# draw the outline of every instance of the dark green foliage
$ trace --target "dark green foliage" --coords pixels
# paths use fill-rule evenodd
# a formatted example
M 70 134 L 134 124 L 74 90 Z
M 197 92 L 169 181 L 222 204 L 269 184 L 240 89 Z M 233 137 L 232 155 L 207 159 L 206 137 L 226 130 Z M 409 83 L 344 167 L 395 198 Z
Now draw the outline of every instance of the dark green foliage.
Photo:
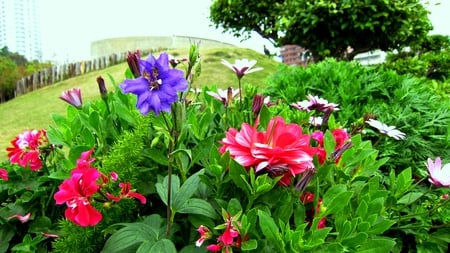
M 432 35 L 426 37 L 424 41 L 416 46 L 412 46 L 410 50 L 397 53 L 389 53 L 385 63 L 381 65 L 384 68 L 394 69 L 397 73 L 402 74 L 410 73 L 418 77 L 424 77 L 431 79 L 442 81 L 449 79 L 450 75 L 450 37 L 441 35 Z
M 380 151 L 380 157 L 391 157 L 386 166 L 400 170 L 409 167 L 423 168 L 423 162 L 429 157 L 441 156 L 444 160 L 450 158 L 449 143 L 450 134 L 448 126 L 450 121 L 450 104 L 449 100 L 436 95 L 424 80 L 405 75 L 398 75 L 394 71 L 361 66 L 355 62 L 339 62 L 329 59 L 325 61 L 307 68 L 286 66 L 279 69 L 273 76 L 269 82 L 270 86 L 266 93 L 272 97 L 284 99 L 287 104 L 294 102 L 305 100 L 307 94 L 317 95 L 326 99 L 330 102 L 339 104 L 341 109 L 334 117 L 348 128 L 352 128 L 351 123 L 362 124 L 364 115 L 368 113 L 374 114 L 384 124 L 397 126 L 400 131 L 405 132 L 407 136 L 406 140 L 398 141 L 388 138 L 379 142 L 377 147 Z M 372 129 L 366 127 L 369 138 L 375 141 Z
M 58 252 L 65 253 L 69 252 L 78 253 L 95 253 L 100 252 L 101 248 L 103 247 L 104 239 L 101 232 L 105 227 L 100 224 L 94 227 L 81 227 L 74 224 L 68 220 L 61 220 L 60 224 L 62 236 L 53 242 L 52 246 L 53 246 L 52 252 Z
M 232 32 L 234 36 L 246 38 L 251 32 L 255 32 L 279 46 L 291 44 L 299 45 L 310 50 L 317 62 L 327 57 L 334 57 L 342 59 L 352 59 L 356 54 L 373 50 L 380 49 L 385 51 L 402 48 L 421 41 L 432 28 L 431 22 L 428 18 L 428 12 L 419 0 L 388 1 L 380 0 L 363 1 L 359 0 L 336 0 L 332 1 L 314 0 L 288 0 L 284 1 L 276 0 L 255 1 L 247 0 L 215 0 L 210 8 L 210 18 L 217 28 L 221 27 L 228 32 Z M 353 48 L 352 52 L 347 51 L 348 46 Z

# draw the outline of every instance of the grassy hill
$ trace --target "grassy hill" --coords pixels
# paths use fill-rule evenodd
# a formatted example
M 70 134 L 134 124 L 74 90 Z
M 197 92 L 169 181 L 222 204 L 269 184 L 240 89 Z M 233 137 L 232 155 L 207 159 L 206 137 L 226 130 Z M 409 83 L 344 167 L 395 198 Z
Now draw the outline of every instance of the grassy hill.
M 127 63 L 123 63 L 101 70 L 89 73 L 54 84 L 16 98 L 0 105 L 0 118 L 2 123 L 0 130 L 0 162 L 7 159 L 6 147 L 10 146 L 10 141 L 18 134 L 27 129 L 44 129 L 53 124 L 51 117 L 52 113 L 65 115 L 67 104 L 58 98 L 62 92 L 68 89 L 76 87 L 81 88 L 83 102 L 90 101 L 100 98 L 96 78 L 101 75 L 105 80 L 108 90 L 114 90 L 113 84 L 108 77 L 109 74 L 119 85 L 124 79 L 124 74 L 127 67 Z M 200 46 L 200 52 L 202 60 L 202 69 L 200 77 L 194 82 L 193 87 L 200 88 L 204 86 L 210 86 L 217 85 L 218 87 L 225 88 L 229 86 L 237 87 L 237 79 L 234 73 L 222 64 L 220 63 L 221 59 L 225 59 L 232 63 L 237 59 L 247 58 L 257 60 L 256 67 L 264 67 L 263 71 L 256 72 L 243 78 L 242 83 L 265 87 L 264 81 L 281 63 L 268 58 L 263 54 L 250 49 L 236 48 L 222 48 L 202 50 Z M 188 50 L 171 50 L 169 53 L 178 57 L 187 57 Z M 179 69 L 185 69 L 181 65 Z

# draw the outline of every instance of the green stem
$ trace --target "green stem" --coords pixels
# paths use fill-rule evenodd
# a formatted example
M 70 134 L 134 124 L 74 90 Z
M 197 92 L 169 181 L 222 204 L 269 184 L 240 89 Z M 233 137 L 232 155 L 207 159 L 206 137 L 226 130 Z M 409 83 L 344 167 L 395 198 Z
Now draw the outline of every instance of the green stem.
M 240 105 L 241 110 L 243 108 L 242 95 L 241 80 L 241 78 L 238 78 L 239 95 Z
M 173 153 L 175 144 L 174 141 L 173 136 L 170 135 L 169 139 L 168 156 L 168 179 L 167 200 L 167 207 L 166 211 L 167 219 L 167 224 L 166 237 L 169 237 L 173 219 L 172 215 L 171 204 L 171 197 L 172 191 L 171 193 L 172 177 L 172 165 L 174 157 L 173 158 Z M 172 135 L 172 130 L 170 125 L 164 113 L 162 113 L 162 116 L 165 123 L 170 134 L 171 133 Z

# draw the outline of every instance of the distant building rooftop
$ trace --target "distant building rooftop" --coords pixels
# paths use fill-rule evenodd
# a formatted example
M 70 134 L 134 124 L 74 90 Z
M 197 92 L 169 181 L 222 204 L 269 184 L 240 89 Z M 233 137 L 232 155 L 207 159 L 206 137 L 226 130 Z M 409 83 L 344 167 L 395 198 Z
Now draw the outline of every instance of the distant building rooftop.
M 114 54 L 118 52 L 122 52 L 139 50 L 160 49 L 166 49 L 189 48 L 192 43 L 200 41 L 202 48 L 232 47 L 236 45 L 215 40 L 186 36 L 139 36 L 137 37 L 125 37 L 104 39 L 95 41 L 91 43 L 91 58 L 97 58 L 103 56 Z

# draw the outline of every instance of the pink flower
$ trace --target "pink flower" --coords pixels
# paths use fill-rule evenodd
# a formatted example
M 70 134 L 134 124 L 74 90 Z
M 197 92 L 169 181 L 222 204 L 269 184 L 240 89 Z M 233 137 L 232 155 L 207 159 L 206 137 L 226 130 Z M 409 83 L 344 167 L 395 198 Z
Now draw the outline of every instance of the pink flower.
M 9 217 L 8 216 L 8 220 L 15 218 L 19 219 L 22 223 L 23 223 L 27 222 L 30 218 L 31 217 L 31 213 L 28 213 L 24 216 L 23 216 L 20 214 L 16 214 Z
M 269 123 L 266 132 L 257 132 L 258 121 L 253 128 L 244 122 L 240 131 L 232 128 L 226 133 L 226 137 L 220 142 L 222 145 L 219 150 L 222 153 L 229 151 L 232 158 L 245 167 L 254 167 L 256 173 L 266 172 L 273 176 L 283 176 L 279 183 L 283 185 L 290 185 L 291 178 L 314 166 L 312 160 L 315 150 L 309 146 L 310 137 L 302 132 L 301 126 L 294 124 L 285 124 L 284 120 L 280 117 L 274 117 Z
M 81 88 L 73 88 L 63 92 L 59 98 L 73 106 L 77 108 L 81 108 L 82 106 Z
M 346 144 L 350 137 L 347 132 L 343 129 L 335 129 L 331 131 L 331 133 L 335 142 L 335 150 L 333 151 L 338 151 L 338 150 L 342 151 L 338 153 L 335 154 L 339 154 L 335 160 L 337 164 L 340 160 L 340 156 L 345 150 L 340 150 Z M 318 157 L 318 160 L 320 164 L 324 164 L 325 163 L 327 154 L 324 148 L 324 133 L 320 131 L 316 131 L 311 134 L 312 139 L 316 140 L 317 141 L 319 145 L 316 149 L 316 153 Z
M 11 163 L 20 165 L 25 168 L 29 166 L 30 170 L 36 171 L 42 168 L 42 162 L 40 156 L 40 151 L 39 149 L 41 146 L 48 145 L 48 139 L 45 130 L 27 130 L 22 133 L 18 135 L 15 139 L 11 141 L 12 147 L 7 148 L 9 158 Z
M 430 158 L 428 158 L 426 166 L 427 166 L 429 173 L 430 176 L 429 181 L 433 184 L 438 187 L 450 187 L 450 163 L 446 164 L 445 164 L 443 168 L 441 162 L 441 157 L 436 157 L 435 162 Z
M 83 152 L 81 154 L 79 159 L 77 159 L 76 169 L 82 170 L 85 169 L 91 169 L 91 163 L 95 161 L 95 158 L 92 158 L 91 156 L 94 151 L 94 149 L 90 149 L 90 150 Z
M 9 177 L 8 176 L 8 171 L 5 169 L 1 168 L 0 171 L 0 178 L 6 181 L 8 181 Z
M 116 202 L 119 202 L 121 199 L 126 198 L 135 198 L 141 202 L 141 204 L 146 204 L 146 197 L 141 194 L 130 190 L 131 186 L 131 184 L 129 183 L 119 183 L 119 185 L 122 189 L 119 197 L 113 195 L 109 193 L 106 194 L 107 197 L 112 200 Z
M 233 224 L 233 219 L 235 219 L 235 217 L 229 217 L 231 216 L 227 213 L 227 217 L 225 223 L 226 227 L 224 232 L 217 238 L 218 243 L 216 244 L 212 244 L 207 246 L 206 249 L 212 252 L 218 252 L 220 251 L 229 252 L 232 247 L 240 248 L 242 243 L 242 240 L 248 240 L 248 235 L 243 238 L 242 238 L 237 229 Z M 240 224 L 239 221 L 238 224 Z
M 199 247 L 204 243 L 204 241 L 210 238 L 211 238 L 211 234 L 210 230 L 206 227 L 202 225 L 201 224 L 197 230 L 199 232 L 200 236 L 200 237 L 196 242 L 196 246 Z
M 61 204 L 65 203 L 68 207 L 65 212 L 65 217 L 76 224 L 84 227 L 89 226 L 95 226 L 102 218 L 102 214 L 91 205 L 91 196 L 96 193 L 99 189 L 97 182 L 97 180 L 100 176 L 100 172 L 94 168 L 83 169 L 73 169 L 71 178 L 64 180 L 62 184 L 59 187 L 59 191 L 53 196 L 56 201 L 56 204 Z

